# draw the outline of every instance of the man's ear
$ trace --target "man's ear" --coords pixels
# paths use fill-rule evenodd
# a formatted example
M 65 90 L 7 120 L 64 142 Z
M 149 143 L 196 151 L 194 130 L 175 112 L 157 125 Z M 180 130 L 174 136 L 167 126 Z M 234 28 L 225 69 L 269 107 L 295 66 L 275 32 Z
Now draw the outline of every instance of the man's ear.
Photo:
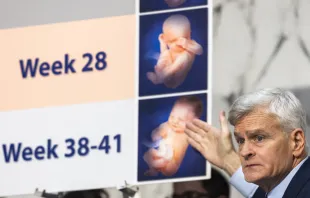
M 303 153 L 305 149 L 306 143 L 305 135 L 302 129 L 298 128 L 296 129 L 290 133 L 290 143 L 293 154 L 296 157 L 300 157 Z

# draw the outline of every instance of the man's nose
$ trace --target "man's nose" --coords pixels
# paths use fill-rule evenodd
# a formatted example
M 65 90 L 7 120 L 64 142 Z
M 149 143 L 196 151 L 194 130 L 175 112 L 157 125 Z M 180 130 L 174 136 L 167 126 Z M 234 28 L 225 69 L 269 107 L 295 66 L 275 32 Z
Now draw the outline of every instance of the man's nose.
M 245 141 L 243 145 L 238 149 L 240 149 L 239 152 L 242 157 L 246 160 L 247 160 L 253 156 L 255 155 L 255 151 L 253 150 L 252 145 L 250 142 L 246 141 Z

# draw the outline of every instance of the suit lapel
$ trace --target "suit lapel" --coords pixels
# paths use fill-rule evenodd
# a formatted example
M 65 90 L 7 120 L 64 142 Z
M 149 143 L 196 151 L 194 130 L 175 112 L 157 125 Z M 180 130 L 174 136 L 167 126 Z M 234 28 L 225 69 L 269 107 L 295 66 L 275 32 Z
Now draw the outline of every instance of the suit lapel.
M 255 194 L 251 197 L 254 198 L 265 198 L 266 196 L 266 194 L 259 186 L 255 192 Z
M 299 193 L 303 187 L 310 178 L 310 158 L 308 158 L 300 168 L 295 175 L 288 186 L 283 196 L 283 198 L 290 198 L 297 197 Z

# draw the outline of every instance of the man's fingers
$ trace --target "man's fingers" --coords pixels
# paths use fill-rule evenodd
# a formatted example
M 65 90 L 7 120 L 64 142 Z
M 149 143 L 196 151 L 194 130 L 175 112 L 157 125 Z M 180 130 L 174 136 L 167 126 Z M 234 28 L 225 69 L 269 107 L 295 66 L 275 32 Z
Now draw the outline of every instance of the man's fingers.
M 185 132 L 189 138 L 190 138 L 197 142 L 201 142 L 202 138 L 202 136 L 195 132 L 187 128 L 186 127 Z
M 206 132 L 208 132 L 211 128 L 211 126 L 206 123 L 206 122 L 199 119 L 194 119 L 192 123 L 197 127 L 205 131 Z
M 202 148 L 201 144 L 200 144 L 193 139 L 189 137 L 188 136 L 188 141 L 190 145 L 201 153 L 203 152 L 203 148 Z
M 187 123 L 186 126 L 186 128 L 190 130 L 191 131 L 196 133 L 202 137 L 204 137 L 206 134 L 206 132 L 202 129 L 191 123 Z
M 228 123 L 225 115 L 225 111 L 222 111 L 220 114 L 220 123 L 222 132 L 227 134 L 228 133 L 229 133 Z

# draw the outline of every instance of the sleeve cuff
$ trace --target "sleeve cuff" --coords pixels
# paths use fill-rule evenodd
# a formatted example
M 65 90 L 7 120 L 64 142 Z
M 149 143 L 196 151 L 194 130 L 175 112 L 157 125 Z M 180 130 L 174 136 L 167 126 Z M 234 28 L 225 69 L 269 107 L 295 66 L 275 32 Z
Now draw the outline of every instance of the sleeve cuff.
M 248 198 L 253 196 L 255 192 L 258 187 L 257 185 L 250 183 L 249 183 L 245 180 L 244 175 L 242 171 L 242 170 L 241 166 L 232 176 L 229 181 L 231 185 L 235 187 L 243 196 Z

